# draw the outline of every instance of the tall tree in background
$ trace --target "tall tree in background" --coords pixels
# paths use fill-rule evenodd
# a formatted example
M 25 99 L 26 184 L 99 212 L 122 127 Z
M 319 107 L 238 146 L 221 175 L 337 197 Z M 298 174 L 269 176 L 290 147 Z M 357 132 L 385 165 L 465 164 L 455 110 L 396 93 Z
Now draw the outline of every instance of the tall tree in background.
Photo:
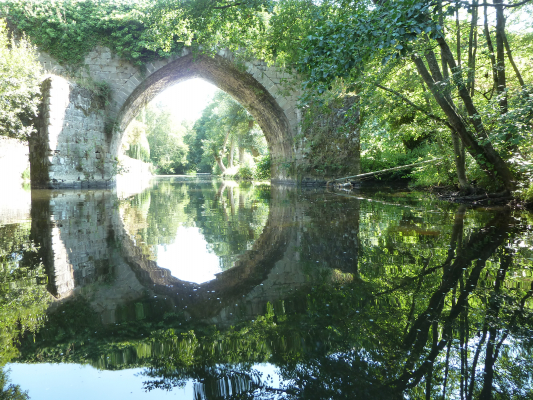
M 150 106 L 146 108 L 146 123 L 147 137 L 150 148 L 150 161 L 156 166 L 158 174 L 184 174 L 187 169 L 187 160 L 188 146 L 184 143 L 184 139 L 190 129 L 186 123 L 177 124 L 173 121 L 171 112 L 158 106 Z
M 244 153 L 246 149 L 256 156 L 264 152 L 264 139 L 261 131 L 255 127 L 253 119 L 247 111 L 227 93 L 218 91 L 209 105 L 205 108 L 201 118 L 195 124 L 193 129 L 196 133 L 197 137 L 201 137 L 202 155 L 206 163 L 215 161 L 222 174 L 229 168 L 236 167 L 235 156 L 238 150 L 240 164 L 244 161 Z

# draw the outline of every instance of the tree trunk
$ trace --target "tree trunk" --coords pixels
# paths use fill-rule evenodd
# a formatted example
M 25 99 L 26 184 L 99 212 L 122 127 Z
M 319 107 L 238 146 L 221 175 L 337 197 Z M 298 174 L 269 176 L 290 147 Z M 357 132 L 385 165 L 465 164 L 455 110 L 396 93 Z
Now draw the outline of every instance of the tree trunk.
M 261 155 L 258 149 L 254 147 L 253 146 L 250 150 L 251 152 L 253 157 L 259 157 Z
M 360 96 L 357 95 L 354 103 L 352 107 L 356 109 L 355 110 L 352 121 L 352 125 L 350 128 L 349 158 L 353 160 L 351 167 L 351 169 L 354 173 L 359 174 L 361 173 L 360 148 L 361 117 Z
M 223 175 L 226 171 L 226 168 L 223 162 L 222 157 L 218 156 L 215 156 L 215 158 L 216 162 L 220 169 Z
M 235 144 L 235 138 L 233 137 L 231 138 L 230 151 L 228 157 L 228 166 L 229 168 L 233 168 L 234 166 L 234 162 Z
M 454 159 L 459 187 L 462 191 L 469 192 L 470 188 L 466 175 L 466 166 L 465 147 L 459 136 L 455 130 L 451 129 L 451 134 L 454 152 Z M 442 48 L 441 51 L 441 56 L 442 76 L 444 81 L 446 81 L 446 88 L 450 88 L 450 79 L 448 65 L 446 59 L 443 55 Z M 444 22 L 442 14 L 442 4 L 440 4 L 439 23 L 444 28 Z M 459 52 L 461 48 L 458 46 Z
M 474 388 L 475 380 L 476 375 L 475 374 L 478 361 L 481 350 L 482 347 L 485 342 L 487 334 L 487 326 L 485 325 L 483 329 L 483 334 L 477 346 L 476 351 L 473 362 L 472 368 L 472 372 L 469 385 L 468 392 L 466 398 L 468 400 L 472 400 L 473 396 L 473 392 Z
M 483 382 L 483 386 L 479 398 L 481 400 L 488 400 L 492 399 L 492 390 L 494 378 L 494 368 L 498 354 L 495 350 L 497 340 L 498 330 L 494 325 L 489 325 L 489 336 L 486 348 Z M 512 259 L 509 253 L 504 248 L 504 253 L 502 257 L 500 257 L 500 267 L 498 271 L 494 286 L 494 290 L 489 301 L 489 306 L 487 312 L 488 316 L 495 320 L 498 318 L 502 303 L 501 288 L 504 282 L 508 268 L 512 263 Z
M 238 148 L 239 154 L 239 164 L 242 165 L 244 164 L 244 159 L 245 149 L 244 147 L 240 147 Z
M 458 114 L 454 105 L 450 98 L 446 98 L 440 89 L 436 86 L 433 78 L 430 74 L 421 58 L 416 56 L 411 57 L 416 66 L 419 73 L 422 77 L 432 93 L 435 99 L 445 114 L 449 123 L 455 130 L 470 153 L 487 173 L 492 174 L 494 170 L 499 176 L 507 190 L 514 190 L 515 186 L 515 180 L 513 175 L 504 161 L 496 152 L 493 148 L 491 143 L 485 140 L 485 145 L 481 146 L 465 124 L 462 118 Z M 484 140 L 487 137 L 486 133 L 468 92 L 459 79 L 457 85 L 462 99 L 469 114 L 475 119 L 474 123 L 476 130 Z M 453 72 L 457 73 L 458 69 L 447 45 L 442 38 L 436 40 L 438 40 L 444 55 Z M 429 60 L 434 60 L 434 56 L 429 56 Z M 488 170 L 485 165 L 489 166 Z
M 232 186 L 230 186 L 228 190 L 229 199 L 231 211 L 231 215 L 234 216 L 235 214 L 235 202 L 234 193 L 233 191 L 234 187 Z
M 505 54 L 504 38 L 505 36 L 505 18 L 502 0 L 494 0 L 493 2 L 496 7 L 496 56 L 497 62 L 496 66 L 498 81 L 497 92 L 500 96 L 499 101 L 501 115 L 507 113 L 508 109 L 507 95 L 505 94 L 506 88 Z
M 461 67 L 461 34 L 460 30 L 459 13 L 458 15 L 459 10 L 457 10 L 456 13 L 456 44 L 457 62 L 460 69 Z
M 525 84 L 520 72 L 517 67 L 512 56 L 511 50 L 507 39 L 507 35 L 505 33 L 504 35 L 504 43 L 507 54 L 507 55 L 512 66 L 517 77 L 521 87 L 523 87 Z
M 464 85 L 462 78 L 455 81 L 459 94 L 468 113 L 473 123 L 475 129 L 480 139 L 484 141 L 483 149 L 485 156 L 499 176 L 507 191 L 513 191 L 516 187 L 515 177 L 506 163 L 496 151 L 489 140 L 479 113 L 473 102 L 472 98 Z M 455 63 L 453 56 L 444 38 L 438 37 L 437 41 L 443 52 L 451 69 L 454 74 L 459 70 Z M 509 145 L 509 148 L 516 150 L 516 145 Z M 463 140 L 466 146 L 468 144 Z
M 496 65 L 496 61 L 494 53 L 494 50 L 490 34 L 487 15 L 487 0 L 484 0 L 484 33 L 486 40 L 490 59 L 492 68 L 493 85 L 492 92 L 497 88 L 498 84 L 498 79 Z M 492 97 L 492 93 L 488 99 L 490 100 Z
M 473 0 L 472 15 L 469 37 L 468 65 L 468 85 L 470 92 L 471 97 L 474 97 L 475 73 L 476 50 L 477 46 L 477 27 L 478 13 L 477 0 Z
M 466 174 L 466 169 L 465 160 L 466 162 L 465 149 L 464 145 L 456 131 L 452 131 L 451 133 L 455 157 L 454 158 L 456 168 L 456 172 L 460 189 L 468 192 L 470 189 L 470 185 L 468 182 Z
M 220 169 L 223 175 L 225 173 L 227 168 L 225 166 L 223 160 L 224 155 L 225 157 L 227 143 L 229 138 L 230 133 L 230 129 L 226 132 L 222 146 L 218 154 L 215 155 L 215 158 L 216 162 Z

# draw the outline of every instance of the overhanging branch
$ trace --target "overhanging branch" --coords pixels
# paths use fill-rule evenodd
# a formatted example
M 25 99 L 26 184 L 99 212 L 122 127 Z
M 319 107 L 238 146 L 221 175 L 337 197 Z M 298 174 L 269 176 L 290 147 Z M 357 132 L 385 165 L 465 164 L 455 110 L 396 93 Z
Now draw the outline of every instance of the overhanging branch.
M 436 121 L 445 125 L 452 130 L 454 130 L 452 126 L 446 120 L 431 113 L 427 111 L 423 108 L 417 105 L 398 92 L 392 89 L 377 84 L 376 86 L 381 89 L 388 92 L 393 94 L 412 107 L 418 111 L 422 112 L 423 114 Z

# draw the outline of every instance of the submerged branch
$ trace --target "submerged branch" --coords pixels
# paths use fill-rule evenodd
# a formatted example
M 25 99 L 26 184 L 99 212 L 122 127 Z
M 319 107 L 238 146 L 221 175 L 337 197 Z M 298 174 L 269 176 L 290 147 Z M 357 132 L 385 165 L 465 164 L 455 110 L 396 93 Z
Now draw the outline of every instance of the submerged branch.
M 442 160 L 444 158 L 435 158 L 435 159 L 424 161 L 406 165 L 401 166 L 387 169 L 371 172 L 357 175 L 345 177 L 331 180 L 326 183 L 328 186 L 331 182 L 335 182 L 350 179 L 358 179 L 375 175 L 391 171 L 404 169 L 407 168 L 424 164 L 436 161 Z

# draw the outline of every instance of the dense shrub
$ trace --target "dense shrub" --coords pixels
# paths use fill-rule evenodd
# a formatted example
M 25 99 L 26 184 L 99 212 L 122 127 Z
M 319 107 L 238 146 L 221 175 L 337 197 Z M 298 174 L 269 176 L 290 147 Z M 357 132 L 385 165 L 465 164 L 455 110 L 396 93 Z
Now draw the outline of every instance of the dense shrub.
M 253 179 L 254 175 L 254 169 L 251 165 L 245 164 L 241 166 L 240 165 L 236 176 L 236 177 L 240 179 L 249 180 Z
M 259 180 L 266 180 L 270 179 L 271 169 L 271 158 L 270 154 L 266 154 L 266 155 L 260 157 L 256 164 L 256 167 L 254 175 L 254 179 Z

